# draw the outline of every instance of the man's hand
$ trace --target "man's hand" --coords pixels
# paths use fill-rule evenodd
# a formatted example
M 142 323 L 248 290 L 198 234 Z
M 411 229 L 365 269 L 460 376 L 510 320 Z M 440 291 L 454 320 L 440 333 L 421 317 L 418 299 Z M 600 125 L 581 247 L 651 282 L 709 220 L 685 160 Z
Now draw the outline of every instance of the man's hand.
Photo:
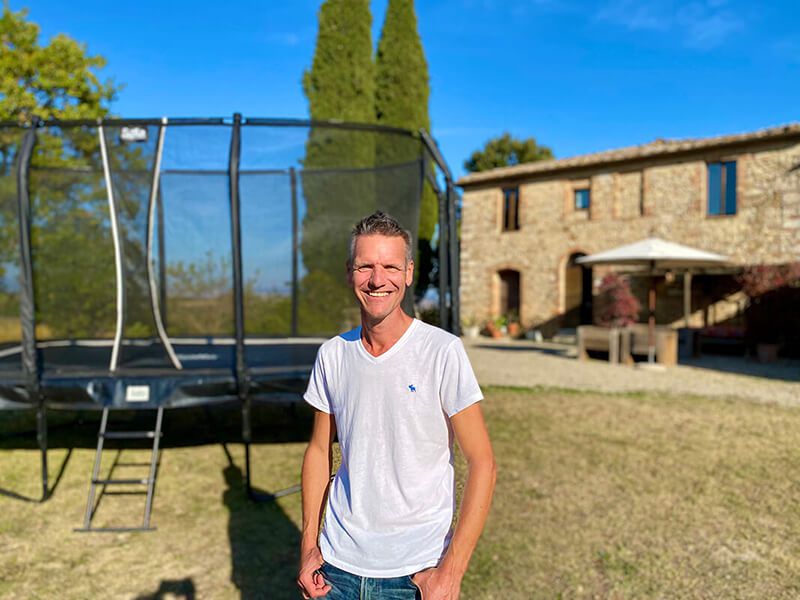
M 331 588 L 325 581 L 319 570 L 323 563 L 323 559 L 319 547 L 315 546 L 308 550 L 304 550 L 301 554 L 300 568 L 297 583 L 303 594 L 303 599 L 319 598 L 325 596 Z
M 412 577 L 412 582 L 419 588 L 422 600 L 458 600 L 460 596 L 461 577 L 457 575 L 451 570 L 440 567 L 423 570 Z

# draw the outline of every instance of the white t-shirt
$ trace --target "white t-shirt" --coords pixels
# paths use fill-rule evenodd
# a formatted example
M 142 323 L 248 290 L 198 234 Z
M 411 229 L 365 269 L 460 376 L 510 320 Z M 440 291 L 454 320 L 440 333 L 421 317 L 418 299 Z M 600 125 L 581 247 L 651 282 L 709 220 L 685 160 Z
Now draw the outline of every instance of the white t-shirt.
M 324 560 L 336 567 L 364 577 L 391 577 L 408 575 L 437 564 L 448 547 L 455 504 L 453 432 L 448 418 L 483 398 L 460 338 L 415 319 L 399 340 L 386 352 L 375 358 L 362 346 L 360 327 L 325 342 L 319 350 L 304 399 L 317 409 L 334 414 L 343 461 L 330 487 L 320 547 Z

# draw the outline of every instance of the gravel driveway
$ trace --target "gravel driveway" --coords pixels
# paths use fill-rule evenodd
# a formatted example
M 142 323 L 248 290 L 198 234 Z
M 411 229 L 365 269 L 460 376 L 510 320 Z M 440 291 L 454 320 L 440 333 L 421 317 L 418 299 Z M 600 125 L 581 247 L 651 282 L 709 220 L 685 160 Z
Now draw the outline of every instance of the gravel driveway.
M 737 397 L 759 402 L 774 403 L 790 406 L 800 406 L 800 360 L 785 359 L 771 364 L 761 364 L 750 358 L 709 356 L 688 360 L 677 366 L 658 370 L 611 364 L 600 360 L 581 361 L 577 359 L 574 346 L 544 342 L 497 340 L 483 337 L 470 339 L 465 337 L 463 341 L 480 383 L 484 385 L 539 386 L 610 392 L 652 391 L 676 394 L 688 394 L 708 396 Z

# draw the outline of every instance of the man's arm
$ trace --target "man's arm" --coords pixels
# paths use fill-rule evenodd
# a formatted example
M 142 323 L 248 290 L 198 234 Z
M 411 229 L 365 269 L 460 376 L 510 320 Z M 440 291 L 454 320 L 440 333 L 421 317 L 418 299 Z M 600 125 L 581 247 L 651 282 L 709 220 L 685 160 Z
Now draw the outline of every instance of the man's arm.
M 316 410 L 311 438 L 304 456 L 301 479 L 302 487 L 302 510 L 303 514 L 300 567 L 297 582 L 303 592 L 304 598 L 316 598 L 324 596 L 331 588 L 316 571 L 322 566 L 323 560 L 318 544 L 318 539 L 324 503 L 326 499 L 332 467 L 332 443 L 336 429 L 334 415 Z
M 445 556 L 437 567 L 417 574 L 413 579 L 421 591 L 423 600 L 458 600 L 461 582 L 486 520 L 491 502 L 496 478 L 496 466 L 491 445 L 479 403 L 476 403 L 451 417 L 451 422 L 456 438 L 467 461 L 467 478 L 456 528 Z

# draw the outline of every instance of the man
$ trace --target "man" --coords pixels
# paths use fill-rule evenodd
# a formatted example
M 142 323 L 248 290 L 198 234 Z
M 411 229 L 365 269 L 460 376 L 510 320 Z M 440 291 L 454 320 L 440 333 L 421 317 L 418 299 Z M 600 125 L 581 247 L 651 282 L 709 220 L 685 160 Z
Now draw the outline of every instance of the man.
M 316 409 L 311 439 L 302 463 L 303 525 L 298 583 L 304 598 L 325 597 L 329 600 L 393 599 L 458 600 L 463 575 L 485 523 L 495 483 L 495 462 L 479 404 L 482 395 L 459 338 L 408 316 L 400 304 L 414 276 L 410 234 L 388 215 L 378 212 L 360 221 L 352 231 L 347 279 L 360 306 L 361 326 L 326 342 L 321 346 L 304 399 Z M 457 526 L 451 531 L 454 509 L 453 436 L 461 447 L 469 469 Z M 341 466 L 329 487 L 332 464 L 331 445 L 337 432 L 342 456 Z M 320 536 L 321 518 L 326 497 L 325 523 Z

